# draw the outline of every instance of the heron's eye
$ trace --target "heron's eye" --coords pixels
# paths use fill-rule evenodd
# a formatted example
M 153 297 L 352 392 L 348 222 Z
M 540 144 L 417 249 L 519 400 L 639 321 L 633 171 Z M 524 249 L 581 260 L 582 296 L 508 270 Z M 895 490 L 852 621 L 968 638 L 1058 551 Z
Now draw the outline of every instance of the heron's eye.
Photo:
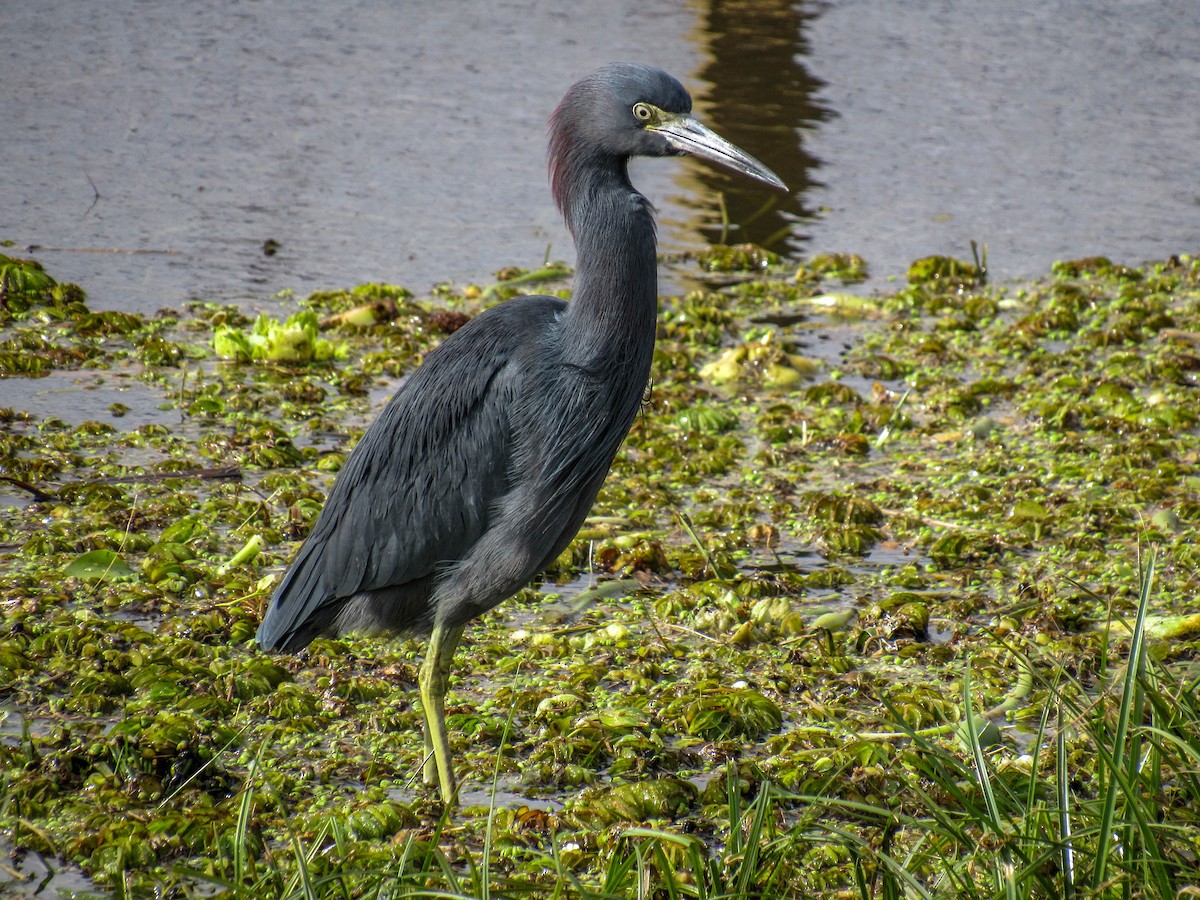
M 645 103 L 639 102 L 634 105 L 632 110 L 635 118 L 642 122 L 650 121 L 654 117 L 654 112 L 652 107 Z

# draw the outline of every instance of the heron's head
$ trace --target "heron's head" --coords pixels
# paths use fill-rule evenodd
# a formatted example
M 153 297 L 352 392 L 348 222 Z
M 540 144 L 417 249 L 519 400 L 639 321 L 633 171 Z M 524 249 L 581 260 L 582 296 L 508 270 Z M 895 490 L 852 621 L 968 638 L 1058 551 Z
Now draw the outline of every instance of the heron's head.
M 584 168 L 616 164 L 622 166 L 629 157 L 694 155 L 734 170 L 779 189 L 787 190 L 783 182 L 767 167 L 693 118 L 691 97 L 675 78 L 654 67 L 619 63 L 606 66 L 573 85 L 551 117 L 549 162 L 554 193 L 562 206 L 569 180 Z

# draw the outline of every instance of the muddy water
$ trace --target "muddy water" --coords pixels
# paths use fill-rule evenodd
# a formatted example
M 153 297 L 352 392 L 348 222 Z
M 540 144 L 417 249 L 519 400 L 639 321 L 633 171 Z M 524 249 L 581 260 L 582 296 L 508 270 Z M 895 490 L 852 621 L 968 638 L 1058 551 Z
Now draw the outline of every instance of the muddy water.
M 1102 252 L 1129 261 L 1200 249 L 1200 115 L 1200 8 L 1192 0 L 963 4 L 947 0 L 714 3 L 638 0 L 575 3 L 568 14 L 531 0 L 488 3 L 282 2 L 156 5 L 124 0 L 95 5 L 46 0 L 4 6 L 5 53 L 0 56 L 0 238 L 36 251 L 56 274 L 85 285 L 95 305 L 146 311 L 200 297 L 269 308 L 273 295 L 384 279 L 425 291 L 438 279 L 483 281 L 502 264 L 538 265 L 546 254 L 571 260 L 571 246 L 547 195 L 543 166 L 545 117 L 570 81 L 608 59 L 650 60 L 682 76 L 712 124 L 779 171 L 795 192 L 779 200 L 742 181 L 686 162 L 640 161 L 634 178 L 660 208 L 664 250 L 695 248 L 722 235 L 767 242 L 795 253 L 845 249 L 865 254 L 879 277 L 901 273 L 911 258 L 933 252 L 966 254 L 970 239 L 988 243 L 994 272 L 1001 277 L 1040 273 L 1055 258 Z
M 569 241 L 548 196 L 544 166 L 546 117 L 572 79 L 609 59 L 642 58 L 641 38 L 655 34 L 655 60 L 678 73 L 693 72 L 699 63 L 698 47 L 686 38 L 697 17 L 679 3 L 623 0 L 576 4 L 569 17 L 530 0 L 487 3 L 293 2 L 158 5 L 123 0 L 97 5 L 52 1 L 4 6 L 6 52 L 0 58 L 4 138 L 0 148 L 0 238 L 45 247 L 38 254 L 55 273 L 85 285 L 95 306 L 150 310 L 192 298 L 221 298 L 266 307 L 273 293 L 290 287 L 299 293 L 379 279 L 425 291 L 439 278 L 480 279 L 504 264 L 538 265 L 547 251 L 568 257 Z M 667 171 L 643 178 L 660 196 L 668 191 Z M 268 239 L 282 244 L 273 257 L 261 249 Z
M 892 5 L 878 0 L 838 0 L 811 21 L 805 63 L 826 83 L 817 96 L 838 114 L 806 134 L 806 146 L 820 161 L 812 201 L 832 208 L 807 230 L 819 246 L 855 249 L 867 256 L 881 274 L 901 271 L 910 259 L 933 251 L 966 256 L 969 239 L 988 243 L 993 269 L 1002 278 L 1044 273 L 1053 260 L 1101 253 L 1131 264 L 1200 249 L 1200 7 L 1192 0 L 1052 0 L 1048 2 L 987 3 L 919 0 Z

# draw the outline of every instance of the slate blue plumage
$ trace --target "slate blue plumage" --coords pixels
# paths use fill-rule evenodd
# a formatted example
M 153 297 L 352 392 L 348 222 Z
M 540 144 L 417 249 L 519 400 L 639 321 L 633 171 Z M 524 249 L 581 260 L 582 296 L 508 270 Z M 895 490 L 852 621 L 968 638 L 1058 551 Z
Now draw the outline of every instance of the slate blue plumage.
M 583 522 L 642 403 L 653 355 L 657 305 L 656 239 L 652 208 L 627 178 L 629 157 L 696 154 L 782 189 L 783 184 L 770 170 L 690 118 L 691 99 L 678 81 L 658 69 L 616 63 L 573 85 L 551 118 L 549 163 L 552 192 L 577 245 L 577 265 L 571 302 L 547 296 L 515 297 L 476 316 L 428 355 L 362 437 L 335 482 L 315 526 L 273 596 L 257 636 L 264 650 L 296 651 L 321 634 L 386 631 L 432 635 L 420 682 L 426 721 L 426 782 L 438 781 L 445 802 L 454 803 L 456 788 L 445 732 L 443 702 L 451 659 L 464 625 L 517 591 L 563 552 Z

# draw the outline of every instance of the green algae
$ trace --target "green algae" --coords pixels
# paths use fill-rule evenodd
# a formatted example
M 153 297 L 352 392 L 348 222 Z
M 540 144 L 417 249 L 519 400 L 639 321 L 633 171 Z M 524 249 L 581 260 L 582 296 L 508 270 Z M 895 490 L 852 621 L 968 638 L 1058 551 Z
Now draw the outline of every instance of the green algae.
M 907 275 L 910 284 L 917 285 L 940 281 L 957 285 L 973 283 L 982 277 L 983 273 L 980 267 L 951 257 L 943 256 L 930 256 L 916 260 L 910 265 Z
M 623 828 L 650 823 L 718 847 L 732 840 L 734 797 L 772 789 L 817 793 L 835 803 L 878 803 L 903 813 L 927 790 L 951 807 L 964 801 L 929 773 L 906 728 L 952 737 L 965 721 L 962 660 L 969 655 L 975 709 L 1000 710 L 996 763 L 1016 772 L 1028 742 L 1013 731 L 1047 714 L 1052 680 L 1065 668 L 1081 680 L 1070 702 L 1092 703 L 1127 632 L 1097 626 L 1136 608 L 1139 555 L 1152 543 L 1162 558 L 1154 598 L 1155 652 L 1164 666 L 1185 666 L 1194 655 L 1200 509 L 1199 376 L 1200 266 L 1187 259 L 1136 269 L 1093 262 L 1056 266 L 1052 277 L 1022 286 L 984 287 L 966 271 L 948 272 L 870 301 L 871 315 L 848 321 L 804 300 L 795 284 L 760 282 L 664 300 L 651 398 L 617 459 L 586 529 L 551 569 L 554 593 L 617 576 L 621 590 L 564 618 L 550 618 L 542 592 L 526 590 L 472 627 L 454 670 L 448 708 L 452 744 L 467 785 L 500 783 L 508 804 L 493 819 L 493 876 L 551 890 L 554 873 L 537 862 L 570 842 L 558 858 L 580 882 L 598 886 Z M 172 417 L 125 431 L 119 418 L 76 425 L 18 410 L 4 412 L 0 456 L 6 505 L 0 508 L 0 701 L 22 725 L 0 737 L 0 828 L 16 846 L 81 864 L 101 889 L 186 895 L 210 877 L 279 894 L 301 864 L 286 847 L 312 846 L 312 876 L 387 869 L 412 859 L 427 883 L 447 887 L 489 840 L 487 811 L 469 805 L 448 828 L 417 781 L 423 754 L 415 696 L 419 641 L 318 640 L 302 656 L 264 657 L 251 642 L 274 579 L 313 522 L 334 473 L 395 381 L 487 299 L 480 290 L 416 300 L 392 285 L 310 297 L 316 339 L 333 330 L 344 357 L 284 366 L 218 361 L 209 347 L 215 332 L 250 324 L 234 309 L 203 305 L 154 319 L 90 313 L 82 293 L 39 283 L 6 311 L 0 337 L 11 356 L 98 375 L 127 365 Z M 875 827 L 798 801 L 774 800 L 782 818 L 813 817 L 763 843 L 787 862 L 783 892 L 816 897 L 854 880 L 847 845 L 810 841 L 813 830 Z M 1080 792 L 1096 791 L 1098 761 L 1084 740 L 1068 739 Z M 1181 834 L 1197 835 L 1170 795 L 1160 807 Z M 770 375 L 800 358 L 817 360 L 797 378 Z M 732 357 L 739 366 L 727 380 L 702 373 Z M 904 827 L 889 840 L 915 848 L 919 829 Z M 1167 849 L 1184 879 L 1187 856 Z
M 817 254 L 801 265 L 796 271 L 795 278 L 796 282 L 818 282 L 824 279 L 839 279 L 843 285 L 855 284 L 866 280 L 869 274 L 867 262 L 858 254 L 836 253 Z
M 726 245 L 722 244 L 709 246 L 698 254 L 698 262 L 705 271 L 726 273 L 735 272 L 752 272 L 758 270 L 764 270 L 779 263 L 781 258 L 775 253 L 753 244 Z

